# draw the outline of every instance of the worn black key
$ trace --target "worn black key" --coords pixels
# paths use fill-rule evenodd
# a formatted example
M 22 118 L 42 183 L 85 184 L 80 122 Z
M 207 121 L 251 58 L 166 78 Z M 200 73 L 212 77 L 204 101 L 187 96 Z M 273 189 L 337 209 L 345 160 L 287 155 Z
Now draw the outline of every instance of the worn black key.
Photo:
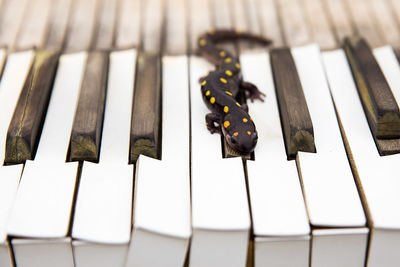
M 133 102 L 131 128 L 130 147 L 130 163 L 134 163 L 140 154 L 159 159 L 161 154 L 161 139 L 160 141 L 161 121 L 161 57 L 159 52 L 144 51 L 139 54 L 138 59 Z
M 389 139 L 400 138 L 400 113 L 399 108 L 388 84 L 367 42 L 361 37 L 356 36 L 345 38 L 344 48 L 351 67 L 361 101 L 372 132 L 376 139 Z
M 32 67 L 28 76 L 25 82 L 11 121 L 7 133 L 5 160 L 5 164 L 19 164 L 34 158 L 41 130 L 48 104 L 58 62 L 59 54 L 55 52 L 43 50 L 36 51 L 36 53 Z
M 294 159 L 298 151 L 309 152 L 316 152 L 314 140 L 314 135 L 312 122 L 307 105 L 300 80 L 297 71 L 290 49 L 286 48 L 272 50 L 270 54 L 272 69 L 282 125 L 283 129 L 283 133 L 288 159 Z
M 108 53 L 102 52 L 91 52 L 88 56 L 86 68 L 83 79 L 78 103 L 71 134 L 70 147 L 70 161 L 87 161 L 98 162 L 99 158 L 100 142 L 103 122 L 108 68 Z

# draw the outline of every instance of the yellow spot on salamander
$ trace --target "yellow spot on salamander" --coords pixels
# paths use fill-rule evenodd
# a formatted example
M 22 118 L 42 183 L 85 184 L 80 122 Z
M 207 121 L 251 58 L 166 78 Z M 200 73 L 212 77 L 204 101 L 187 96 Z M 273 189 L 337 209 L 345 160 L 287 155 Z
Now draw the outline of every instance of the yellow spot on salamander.
M 232 60 L 232 59 L 228 57 L 229 58 L 226 58 L 224 62 L 226 63 L 230 63 Z
M 231 96 L 232 96 L 232 93 L 228 91 L 225 91 L 225 93 Z
M 239 63 L 236 63 L 235 65 L 237 69 L 240 69 L 241 67 Z
M 213 97 L 210 98 L 210 103 L 213 104 L 215 103 L 215 98 Z
M 242 30 L 238 29 L 235 30 L 235 31 L 237 35 L 238 35 L 242 34 Z
M 247 131 L 247 134 L 250 135 L 251 135 L 251 131 Z
M 201 85 L 203 86 L 206 85 L 206 80 L 202 81 Z
M 236 104 L 238 107 L 242 107 L 241 106 L 237 101 Z
M 220 53 L 219 54 L 221 58 L 222 56 L 222 58 L 226 56 L 226 52 L 224 51 L 220 51 Z
M 224 106 L 223 112 L 224 111 L 226 114 L 229 110 L 229 107 L 228 106 Z
M 225 71 L 226 75 L 231 76 L 232 76 L 232 72 L 229 70 L 227 70 Z
M 210 94 L 210 91 L 208 89 L 205 94 L 207 96 L 211 95 Z
M 227 80 L 221 77 L 220 80 L 221 82 L 226 84 L 227 82 Z
M 205 46 L 206 44 L 206 40 L 205 39 L 201 39 L 199 42 L 200 46 Z
M 209 32 L 211 35 L 215 34 L 215 30 L 212 26 L 209 30 Z
M 230 126 L 230 122 L 228 121 L 224 121 L 223 126 L 226 128 Z
M 234 132 L 233 134 L 234 136 L 238 136 L 238 132 Z
M 249 121 L 248 120 L 247 118 L 243 118 L 243 122 L 245 123 Z

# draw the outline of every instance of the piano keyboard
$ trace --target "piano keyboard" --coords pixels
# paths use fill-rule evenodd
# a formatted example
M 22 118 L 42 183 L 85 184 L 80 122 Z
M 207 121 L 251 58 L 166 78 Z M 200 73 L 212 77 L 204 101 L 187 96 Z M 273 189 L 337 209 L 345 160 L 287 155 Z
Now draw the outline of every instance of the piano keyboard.
M 239 266 L 388 267 L 400 265 L 400 190 L 399 167 L 400 137 L 397 126 L 400 98 L 400 4 L 396 0 L 85 0 L 0 0 L 0 267 L 66 267 Z M 201 97 L 199 79 L 215 67 L 196 54 L 198 35 L 212 28 L 234 28 L 271 38 L 274 44 L 267 49 L 250 43 L 221 44 L 224 48 L 239 57 L 244 80 L 254 83 L 267 96 L 264 102 L 247 103 L 260 136 L 254 153 L 240 157 L 217 135 L 208 133 L 204 116 L 209 113 Z

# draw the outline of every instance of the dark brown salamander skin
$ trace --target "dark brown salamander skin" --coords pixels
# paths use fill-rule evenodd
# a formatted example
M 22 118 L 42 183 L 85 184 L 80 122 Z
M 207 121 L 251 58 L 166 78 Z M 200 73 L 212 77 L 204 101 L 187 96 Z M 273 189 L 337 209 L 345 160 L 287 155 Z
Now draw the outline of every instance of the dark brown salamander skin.
M 218 133 L 223 134 L 229 145 L 236 150 L 242 153 L 249 153 L 253 151 L 256 145 L 258 137 L 255 126 L 248 112 L 246 105 L 240 105 L 236 99 L 240 88 L 244 89 L 247 93 L 248 98 L 253 102 L 256 99 L 263 101 L 264 94 L 259 91 L 255 85 L 243 81 L 240 69 L 240 64 L 238 58 L 233 57 L 230 53 L 216 47 L 216 43 L 224 41 L 243 39 L 259 42 L 264 45 L 270 45 L 270 41 L 261 37 L 232 30 L 213 30 L 200 36 L 198 40 L 199 52 L 204 57 L 212 63 L 216 65 L 216 70 L 211 72 L 206 76 L 200 79 L 202 96 L 205 103 L 212 113 L 206 114 L 206 122 L 208 130 L 212 133 Z

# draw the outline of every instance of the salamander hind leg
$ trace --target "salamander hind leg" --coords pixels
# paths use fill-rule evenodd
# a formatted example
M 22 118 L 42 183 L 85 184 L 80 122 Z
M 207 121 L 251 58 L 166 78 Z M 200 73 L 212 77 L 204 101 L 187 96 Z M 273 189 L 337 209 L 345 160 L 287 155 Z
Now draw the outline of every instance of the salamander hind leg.
M 209 113 L 205 116 L 206 124 L 207 128 L 211 133 L 212 134 L 216 133 L 221 134 L 221 127 L 220 123 L 221 117 L 219 114 L 215 113 Z
M 264 102 L 264 100 L 265 94 L 260 91 L 259 90 L 254 84 L 248 82 L 242 81 L 240 83 L 240 88 L 244 89 L 246 93 L 246 97 L 251 100 L 252 103 L 253 101 L 257 99 L 263 102 Z

